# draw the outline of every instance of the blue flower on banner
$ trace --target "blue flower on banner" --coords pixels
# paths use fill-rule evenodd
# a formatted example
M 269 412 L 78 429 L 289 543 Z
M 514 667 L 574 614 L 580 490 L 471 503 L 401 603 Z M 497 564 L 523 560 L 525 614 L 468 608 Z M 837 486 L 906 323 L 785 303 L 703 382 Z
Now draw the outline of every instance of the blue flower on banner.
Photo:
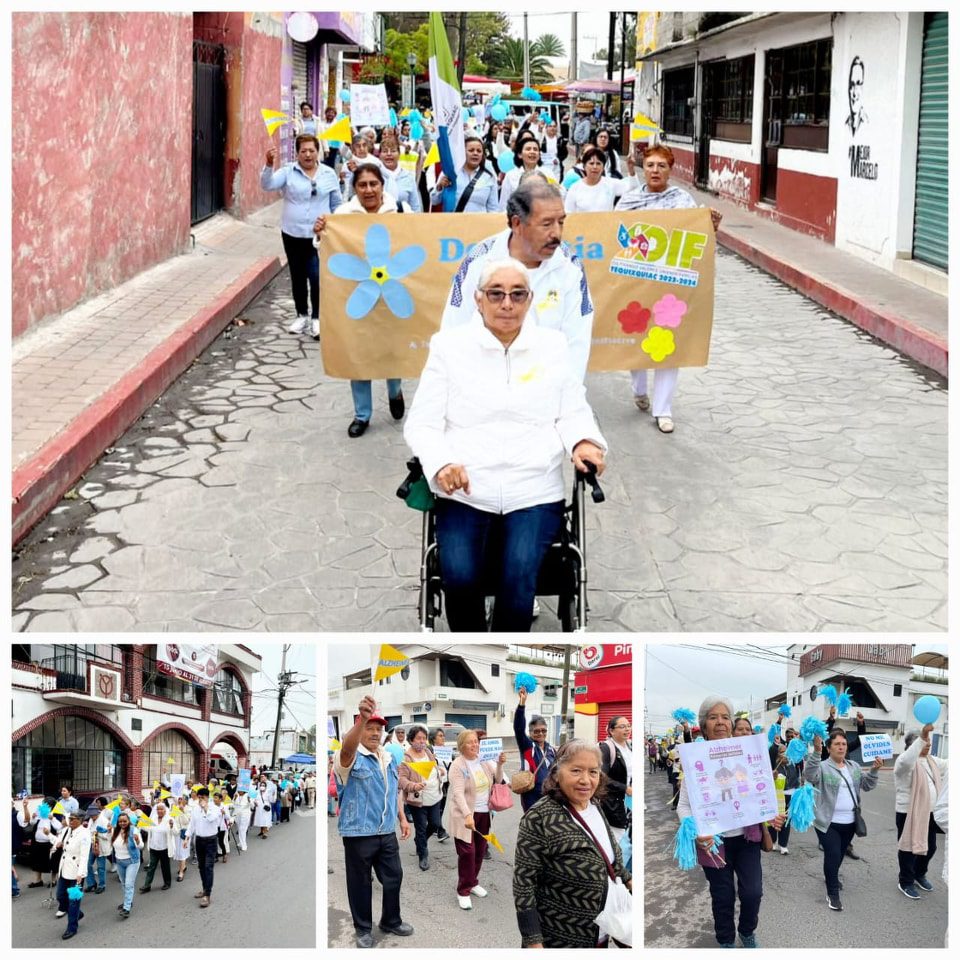
M 406 319 L 414 313 L 414 303 L 405 286 L 399 281 L 421 267 L 427 258 L 423 246 L 411 245 L 390 256 L 390 234 L 382 224 L 373 224 L 365 235 L 365 259 L 346 253 L 333 254 L 328 261 L 329 272 L 342 279 L 358 281 L 358 285 L 346 302 L 346 313 L 351 319 L 360 320 L 372 310 L 382 296 L 387 306 L 397 318 Z

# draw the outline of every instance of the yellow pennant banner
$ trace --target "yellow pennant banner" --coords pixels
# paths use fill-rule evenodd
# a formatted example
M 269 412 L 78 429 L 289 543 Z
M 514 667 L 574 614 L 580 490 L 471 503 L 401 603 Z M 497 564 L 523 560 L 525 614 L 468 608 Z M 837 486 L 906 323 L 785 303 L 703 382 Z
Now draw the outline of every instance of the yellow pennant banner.
M 503 854 L 504 849 L 495 834 L 491 832 L 492 833 L 486 835 L 480 834 L 484 839 L 499 852 Z
M 265 108 L 261 108 L 261 114 L 267 129 L 268 135 L 272 136 L 275 131 L 285 123 L 292 122 L 293 118 L 283 112 Z
M 410 661 L 404 654 L 388 644 L 382 644 L 379 649 L 378 660 L 374 676 L 374 682 L 384 679 L 401 671 Z M 353 219 L 351 216 L 343 219 Z
M 350 142 L 352 138 L 352 130 L 350 121 L 348 117 L 344 117 L 331 125 L 325 132 L 319 134 L 318 139 L 329 141 Z
M 433 761 L 405 761 L 408 766 L 417 773 L 425 780 L 428 780 L 435 766 Z
M 328 217 L 321 250 L 321 339 L 324 370 L 329 376 L 355 379 L 416 378 L 426 363 L 430 337 L 438 330 L 452 280 L 464 256 L 474 244 L 504 230 L 503 214 L 358 214 Z M 573 213 L 566 218 L 563 237 L 583 263 L 594 310 L 590 371 L 606 371 L 707 365 L 713 317 L 715 238 L 708 209 Z M 546 311 L 564 309 L 554 291 L 541 292 L 535 307 L 542 320 Z M 375 295 L 350 297 L 365 283 Z M 384 672 L 379 666 L 374 680 L 396 673 L 400 666 Z
M 57 801 L 55 805 L 51 811 L 51 815 L 61 815 L 66 816 L 66 811 L 63 807 L 61 802 Z

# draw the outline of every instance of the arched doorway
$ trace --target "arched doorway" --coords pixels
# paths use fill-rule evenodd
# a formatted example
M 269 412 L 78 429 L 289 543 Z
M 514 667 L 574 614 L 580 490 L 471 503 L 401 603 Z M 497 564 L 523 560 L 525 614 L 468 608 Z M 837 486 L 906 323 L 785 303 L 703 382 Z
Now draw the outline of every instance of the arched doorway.
M 237 771 L 248 766 L 248 750 L 239 734 L 229 731 L 224 731 L 212 740 L 210 747 L 210 762 L 214 777 L 222 779 L 228 771 Z
M 88 718 L 58 712 L 13 742 L 12 755 L 13 790 L 27 789 L 32 795 L 57 796 L 62 786 L 70 786 L 75 793 L 91 793 L 110 792 L 125 786 L 128 769 L 128 747 L 106 727 Z
M 142 751 L 142 780 L 145 785 L 151 785 L 157 780 L 169 786 L 170 774 L 181 773 L 187 778 L 197 780 L 200 774 L 200 758 L 203 752 L 202 746 L 188 738 L 183 730 L 175 728 L 161 729 L 143 744 Z

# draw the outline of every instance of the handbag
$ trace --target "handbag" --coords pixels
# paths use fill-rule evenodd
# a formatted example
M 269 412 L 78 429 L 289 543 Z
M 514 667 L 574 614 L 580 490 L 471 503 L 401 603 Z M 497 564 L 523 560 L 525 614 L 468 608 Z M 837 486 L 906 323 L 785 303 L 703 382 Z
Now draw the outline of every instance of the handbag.
M 513 807 L 513 799 L 510 788 L 506 783 L 499 783 L 491 786 L 489 794 L 488 805 L 490 810 L 494 812 L 498 812 L 509 809 Z
M 544 750 L 541 761 L 533 772 L 526 770 L 521 770 L 516 774 L 511 777 L 510 786 L 510 790 L 517 795 L 529 792 L 534 788 L 536 781 L 536 776 L 546 759 L 546 754 Z
M 840 774 L 849 793 L 854 804 L 854 819 L 855 835 L 858 837 L 863 837 L 867 835 L 867 826 L 862 816 L 860 807 L 854 795 L 850 784 L 844 775 Z

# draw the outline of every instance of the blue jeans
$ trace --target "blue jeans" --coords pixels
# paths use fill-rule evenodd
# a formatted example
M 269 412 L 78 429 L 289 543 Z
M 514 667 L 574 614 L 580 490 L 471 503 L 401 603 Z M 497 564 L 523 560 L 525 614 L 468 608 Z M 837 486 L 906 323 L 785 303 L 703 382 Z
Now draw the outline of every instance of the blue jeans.
M 140 865 L 140 860 L 135 863 L 128 859 L 117 859 L 116 863 L 120 881 L 124 891 L 123 906 L 128 912 L 131 909 L 135 890 L 136 878 Z
M 367 422 L 372 418 L 372 383 L 368 380 L 350 380 L 353 398 L 355 415 L 356 420 Z M 395 399 L 401 392 L 401 379 L 387 379 L 388 398 Z
M 92 846 L 86 881 L 87 888 L 104 888 L 106 880 L 106 869 L 107 857 L 96 856 Z
M 281 805 L 279 799 L 272 804 L 271 812 L 272 814 L 272 821 L 274 824 L 279 823 L 280 819 L 280 813 Z
M 484 603 L 484 573 L 491 563 L 498 572 L 492 628 L 493 632 L 529 632 L 539 570 L 547 551 L 562 526 L 564 501 L 538 505 L 500 515 L 479 510 L 454 500 L 438 499 L 436 505 L 436 529 L 448 624 L 453 632 L 483 632 L 487 630 Z M 488 558 L 490 537 L 495 533 L 499 535 L 499 558 Z
M 16 897 L 20 892 L 18 881 L 15 870 L 16 860 L 15 854 L 12 858 L 12 896 Z

